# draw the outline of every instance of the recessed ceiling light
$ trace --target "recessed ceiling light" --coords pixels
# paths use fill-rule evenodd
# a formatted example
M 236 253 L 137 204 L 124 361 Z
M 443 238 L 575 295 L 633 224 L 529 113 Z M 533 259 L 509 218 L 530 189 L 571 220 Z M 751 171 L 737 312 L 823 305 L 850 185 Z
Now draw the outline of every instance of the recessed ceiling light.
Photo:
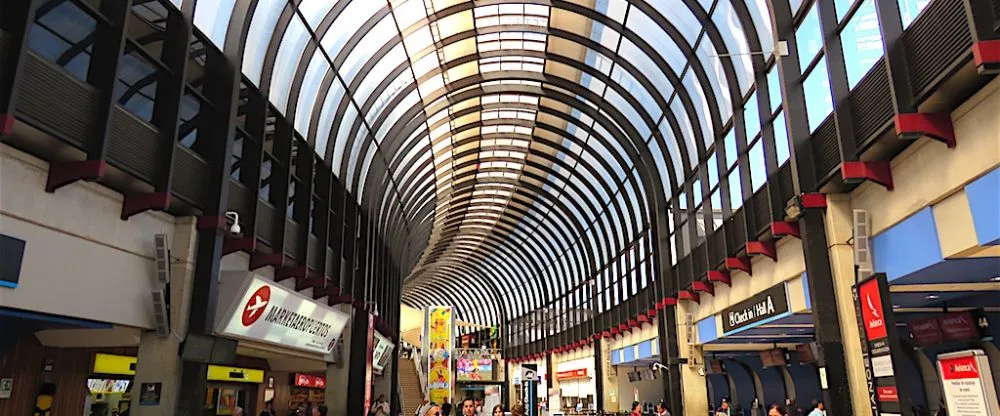
M 930 294 L 925 297 L 926 299 L 931 300 L 939 299 L 940 298 L 938 295 L 934 294 Z
M 1000 282 L 1000 276 L 994 276 L 996 277 L 992 277 L 990 280 L 994 282 Z
M 902 307 L 903 306 L 895 304 L 891 306 L 894 308 L 892 309 L 898 309 Z

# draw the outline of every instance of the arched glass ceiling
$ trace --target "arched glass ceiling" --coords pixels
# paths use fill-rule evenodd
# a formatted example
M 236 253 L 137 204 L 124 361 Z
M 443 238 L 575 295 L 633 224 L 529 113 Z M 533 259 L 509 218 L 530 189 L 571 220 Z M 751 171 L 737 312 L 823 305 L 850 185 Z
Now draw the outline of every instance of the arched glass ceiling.
M 412 271 L 406 280 L 403 301 L 417 307 L 438 303 L 457 305 L 461 318 L 487 324 L 508 320 L 541 308 L 557 308 L 586 282 L 597 278 L 637 246 L 652 246 L 655 219 L 698 171 L 699 163 L 714 157 L 714 146 L 726 132 L 765 71 L 763 58 L 750 52 L 770 51 L 773 46 L 767 0 L 596 0 L 502 2 L 443 0 L 356 1 L 344 0 L 198 0 L 194 7 L 194 23 L 210 40 L 239 61 L 244 74 L 294 126 L 375 219 L 380 233 L 401 248 L 397 258 Z

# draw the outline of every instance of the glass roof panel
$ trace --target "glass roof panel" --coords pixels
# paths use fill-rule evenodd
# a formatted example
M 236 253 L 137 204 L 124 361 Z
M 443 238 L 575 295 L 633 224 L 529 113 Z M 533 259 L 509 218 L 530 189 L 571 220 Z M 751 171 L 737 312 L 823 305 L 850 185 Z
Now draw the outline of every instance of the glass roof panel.
M 309 35 L 304 24 L 296 14 L 289 22 L 289 26 L 282 39 L 274 65 L 269 92 L 269 98 L 280 111 L 287 111 L 289 93 L 293 77 L 299 64 L 300 58 L 309 39 Z
M 272 37 L 282 35 L 275 32 L 277 21 L 287 1 L 283 0 L 260 0 L 254 11 L 247 37 L 242 67 L 243 73 L 254 83 L 259 86 L 264 60 Z

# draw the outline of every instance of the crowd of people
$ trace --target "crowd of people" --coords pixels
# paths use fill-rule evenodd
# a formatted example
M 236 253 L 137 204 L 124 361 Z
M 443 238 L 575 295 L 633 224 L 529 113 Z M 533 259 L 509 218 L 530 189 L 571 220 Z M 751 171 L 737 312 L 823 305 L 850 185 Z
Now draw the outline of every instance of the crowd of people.
M 447 401 L 441 404 L 429 401 L 425 401 L 423 405 L 418 408 L 415 416 L 451 416 L 453 406 Z M 459 403 L 459 409 L 455 416 L 488 416 L 482 414 L 483 401 L 471 398 L 466 398 Z M 516 405 L 511 410 L 512 416 L 525 416 L 525 411 L 523 406 Z M 500 405 L 495 405 L 490 416 L 504 416 L 504 408 Z
M 328 412 L 327 406 L 320 404 L 313 404 L 309 402 L 305 402 L 296 409 L 290 409 L 288 416 L 327 416 Z M 274 409 L 273 401 L 270 400 L 265 403 L 265 407 L 259 416 L 278 416 L 277 412 Z M 234 413 L 234 416 L 243 416 L 243 412 L 242 409 L 238 408 L 238 413 Z
M 796 406 L 788 406 L 777 404 L 770 405 L 767 409 L 767 416 L 825 416 L 827 415 L 824 403 L 821 401 L 815 401 L 806 409 L 799 408 Z M 714 416 L 736 416 L 742 413 L 731 407 L 728 399 L 723 399 L 719 407 L 713 411 Z

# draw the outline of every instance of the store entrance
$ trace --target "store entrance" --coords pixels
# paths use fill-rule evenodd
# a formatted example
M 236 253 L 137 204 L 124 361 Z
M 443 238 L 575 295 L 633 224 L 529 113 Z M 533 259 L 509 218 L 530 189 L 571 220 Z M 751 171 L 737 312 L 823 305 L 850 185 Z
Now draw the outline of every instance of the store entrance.
M 203 416 L 221 416 L 234 415 L 237 407 L 244 409 L 244 414 L 249 414 L 253 411 L 251 404 L 256 404 L 257 385 L 253 385 L 229 383 L 209 383 L 206 393 Z

